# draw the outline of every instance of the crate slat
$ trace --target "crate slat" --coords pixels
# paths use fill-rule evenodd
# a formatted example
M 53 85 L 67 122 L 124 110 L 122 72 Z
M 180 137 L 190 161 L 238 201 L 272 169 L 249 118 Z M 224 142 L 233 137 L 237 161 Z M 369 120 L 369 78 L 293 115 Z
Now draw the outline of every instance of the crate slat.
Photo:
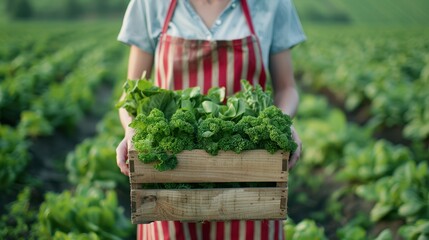
M 178 166 L 172 170 L 160 172 L 153 168 L 153 164 L 145 164 L 138 160 L 138 152 L 131 147 L 128 154 L 130 170 L 131 200 L 131 215 L 132 223 L 137 224 L 163 220 L 174 221 L 225 221 L 238 219 L 242 220 L 287 219 L 287 197 L 288 165 L 289 153 L 278 152 L 272 155 L 264 150 L 255 150 L 245 151 L 239 154 L 221 151 L 217 156 L 213 156 L 202 150 L 185 151 L 177 155 L 178 161 Z M 276 182 L 276 187 L 256 188 L 189 189 L 142 189 L 143 183 L 214 183 L 216 182 Z
M 267 219 L 286 219 L 287 188 L 233 188 L 229 189 L 214 189 L 174 190 L 132 190 L 132 205 L 137 207 L 132 211 L 132 222 L 135 224 L 153 221 L 164 220 L 191 221 L 217 220 L 222 221 L 237 219 L 246 219 L 250 220 Z
M 220 151 L 217 156 L 213 156 L 202 150 L 185 151 L 177 155 L 178 161 L 178 166 L 173 170 L 160 172 L 154 169 L 152 164 L 145 164 L 138 160 L 138 153 L 134 150 L 130 150 L 129 154 L 130 164 L 130 179 L 131 183 L 168 183 L 172 182 L 181 183 L 210 182 L 287 182 L 288 173 L 287 170 L 287 164 L 288 154 L 279 153 L 271 154 L 264 150 L 259 150 L 245 151 L 239 154 L 231 152 Z

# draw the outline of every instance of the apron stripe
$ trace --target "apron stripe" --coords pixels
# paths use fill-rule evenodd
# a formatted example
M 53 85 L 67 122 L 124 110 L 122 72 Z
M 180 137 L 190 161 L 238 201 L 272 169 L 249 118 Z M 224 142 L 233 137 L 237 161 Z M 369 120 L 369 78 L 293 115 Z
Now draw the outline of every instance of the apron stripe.
M 174 88 L 172 88 L 176 90 L 180 89 L 183 89 L 182 67 L 182 60 L 183 62 L 182 53 L 183 49 L 182 45 L 176 44 L 177 45 L 173 45 L 175 50 L 175 56 L 177 56 L 175 59 L 173 69 L 173 78 Z
M 267 220 L 265 220 L 261 222 L 260 227 L 261 225 L 260 230 L 260 238 L 263 239 L 267 239 L 272 240 L 272 238 L 270 238 L 269 231 L 269 225 L 271 221 Z
M 243 68 L 241 74 L 240 80 L 243 79 L 247 79 L 248 70 L 249 64 L 247 64 L 246 60 L 249 59 L 249 51 L 245 51 L 243 54 L 243 64 L 242 62 Z M 243 40 L 242 42 L 244 50 L 245 49 L 247 49 L 247 45 L 248 45 L 247 41 Z M 240 82 L 240 88 L 238 89 L 241 89 L 241 84 Z
M 155 223 L 151 223 L 147 228 L 149 228 L 150 225 L 151 227 L 151 235 L 152 237 L 150 238 L 157 239 L 158 239 L 157 234 L 157 230 L 156 232 L 155 225 L 156 227 Z
M 254 58 L 256 62 L 255 68 L 255 72 L 252 79 L 250 79 L 248 80 L 252 82 L 253 86 L 254 85 L 258 83 L 259 83 L 260 78 L 262 69 L 261 62 L 260 54 L 259 49 L 260 51 L 257 41 L 253 41 L 253 48 L 255 51 L 255 58 Z
M 187 47 L 183 46 L 182 52 L 182 56 L 179 57 L 182 59 L 182 75 L 183 89 L 185 89 L 189 88 L 189 71 L 187 71 L 189 68 L 189 57 L 188 59 L 189 53 L 189 47 Z
M 248 70 L 246 80 L 247 80 L 253 85 L 255 84 L 254 79 L 255 79 L 254 74 L 255 76 L 256 64 L 256 55 L 254 50 L 254 46 L 252 40 L 253 39 L 248 38 L 247 41 L 249 51 L 248 64 Z
M 159 62 L 159 67 L 158 71 L 160 72 L 160 83 L 159 87 L 163 88 L 165 84 L 166 79 L 165 76 L 165 69 L 164 65 L 166 61 L 167 60 L 165 55 L 166 49 L 170 44 L 166 43 L 168 44 L 164 44 L 165 46 L 160 48 L 160 57 L 161 55 Z
M 192 45 L 189 49 L 188 57 L 189 56 L 187 60 L 189 64 L 189 68 L 188 72 L 189 76 L 189 87 L 193 87 L 197 86 L 198 81 L 197 76 L 198 78 L 198 72 L 197 74 L 198 68 L 198 59 L 196 59 L 197 53 L 196 45 Z
M 216 240 L 220 240 L 224 239 L 225 233 L 225 224 L 226 224 L 228 223 L 220 222 L 216 222 Z
M 152 240 L 154 236 L 155 235 L 151 233 L 151 232 L 153 228 L 152 226 L 151 228 L 151 225 L 146 224 L 144 230 L 146 238 L 146 240 Z
M 210 239 L 211 225 L 211 223 L 209 222 L 205 222 L 203 223 L 202 224 L 202 236 L 204 240 L 209 239 Z
M 203 53 L 203 57 L 202 55 L 203 61 L 203 71 L 204 77 L 203 92 L 205 95 L 212 86 L 212 73 L 213 69 L 212 52 L 212 44 L 204 44 L 203 49 L 202 47 Z
M 160 226 L 161 222 L 155 222 L 153 223 L 154 227 L 155 235 L 155 239 L 163 239 L 163 234 L 160 234 L 160 229 L 161 231 Z
M 275 230 L 275 226 L 277 225 L 277 221 L 273 220 L 270 220 L 269 222 L 268 231 L 269 239 L 272 240 L 276 239 L 275 235 L 277 232 Z
M 212 221 L 214 222 L 209 222 L 210 226 L 210 239 L 213 240 L 217 239 L 217 237 L 216 239 L 218 231 L 217 228 L 217 222 L 216 222 Z
M 143 226 L 144 225 L 138 225 L 137 228 L 137 238 L 138 240 L 142 240 L 143 238 L 142 239 L 143 228 L 142 230 Z
M 226 87 L 226 96 L 230 96 L 235 92 L 233 91 L 234 75 L 235 70 L 234 68 L 236 59 L 234 59 L 234 50 L 233 52 L 234 47 L 231 41 L 229 43 L 228 41 L 227 62 L 226 69 L 227 75 L 225 87 Z
M 188 223 L 189 230 L 191 238 L 189 239 L 196 240 L 197 240 L 202 238 L 198 238 L 197 233 L 196 227 L 196 223 Z
M 219 51 L 215 51 L 216 45 L 214 45 L 212 46 L 213 50 L 211 54 L 212 62 L 212 86 L 221 86 L 219 80 L 219 55 L 222 48 L 219 49 Z M 225 86 L 224 84 L 223 86 Z
M 262 221 L 254 221 L 254 239 L 261 239 L 261 233 L 261 229 Z M 266 239 L 267 238 L 262 238 L 262 239 Z
M 236 92 L 240 90 L 240 82 L 241 74 L 243 66 L 243 56 L 244 52 L 243 48 L 243 44 L 233 44 L 234 51 L 234 66 L 233 85 L 233 92 Z M 245 41 L 245 39 L 241 40 L 239 41 Z
M 261 70 L 261 74 L 259 76 L 259 84 L 263 87 L 261 88 L 265 89 L 265 85 L 267 78 L 267 76 L 264 67 L 264 62 L 263 62 L 261 46 L 259 43 L 259 41 L 255 41 L 255 42 L 258 46 L 257 49 L 259 53 L 258 58 L 260 62 L 259 67 Z
M 172 237 L 175 235 L 171 236 L 170 237 L 169 226 L 169 221 L 160 221 L 160 225 L 161 231 L 160 231 L 162 234 L 160 239 L 167 239 Z
M 246 226 L 246 240 L 253 240 L 254 236 L 254 224 L 257 222 L 255 221 L 247 221 L 245 222 Z
M 162 88 L 165 88 L 168 89 L 170 85 L 173 90 L 174 88 L 174 80 L 175 80 L 172 75 L 173 70 L 173 66 L 174 62 L 169 59 L 173 59 L 174 54 L 175 46 L 174 44 L 167 44 L 169 45 L 167 49 L 166 48 L 166 53 L 167 57 L 165 62 L 166 74 L 165 73 L 166 78 L 164 82 L 165 82 L 165 86 Z
M 184 239 L 189 240 L 187 239 L 192 239 L 190 233 L 189 227 L 189 223 L 183 222 L 185 223 L 180 223 L 183 225 Z
M 226 240 L 228 240 L 235 239 L 231 237 L 231 231 L 232 221 L 227 221 L 229 222 L 224 222 L 224 232 L 222 236 Z
M 275 221 L 274 232 L 274 237 L 275 235 L 274 239 L 276 240 L 280 240 L 279 235 L 280 237 L 279 232 L 279 231 L 281 224 L 280 224 L 281 222 L 279 221 Z
M 203 228 L 203 223 L 200 223 L 195 225 L 196 227 L 197 239 L 200 240 L 206 240 L 204 239 L 203 238 L 203 232 L 202 234 Z
M 240 231 L 240 221 L 236 220 L 232 220 L 230 226 L 231 224 L 231 239 L 238 239 L 238 238 L 240 234 L 239 229 Z
M 164 232 L 167 232 L 163 235 L 166 236 L 170 236 L 168 237 L 172 240 L 176 240 L 177 234 L 179 229 L 176 229 L 175 225 L 173 221 L 168 221 L 166 225 L 164 225 Z
M 176 232 L 176 239 L 179 240 L 185 240 L 190 239 L 185 237 L 185 226 L 186 224 L 176 221 L 174 221 L 174 224 Z
M 197 85 L 195 86 L 199 86 L 201 90 L 203 89 L 204 81 L 204 67 L 203 63 L 204 51 L 204 45 L 201 43 L 203 42 L 199 42 L 197 49 L 197 69 L 198 67 L 197 74 Z
M 218 86 L 227 88 L 227 82 L 228 76 L 227 72 L 228 68 L 228 50 L 227 46 L 222 46 L 224 47 L 220 47 L 218 51 L 218 62 L 217 60 L 218 66 L 218 72 L 219 76 L 218 81 L 219 82 Z
M 239 239 L 241 240 L 245 240 L 247 230 L 246 221 L 239 221 Z
M 163 43 L 162 45 L 162 41 L 160 41 L 158 50 L 155 58 L 156 70 L 156 75 L 155 73 L 156 78 L 155 85 L 157 86 L 161 86 L 161 76 L 160 74 L 161 72 L 159 68 L 160 64 L 159 63 L 161 54 L 161 50 Z

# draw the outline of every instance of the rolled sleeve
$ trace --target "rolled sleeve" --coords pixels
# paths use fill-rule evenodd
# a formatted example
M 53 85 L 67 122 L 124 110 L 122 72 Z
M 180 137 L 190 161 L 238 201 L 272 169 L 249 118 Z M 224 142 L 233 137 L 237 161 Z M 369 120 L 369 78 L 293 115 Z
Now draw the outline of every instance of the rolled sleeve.
M 146 52 L 153 54 L 155 50 L 155 43 L 151 36 L 149 31 L 150 29 L 149 23 L 147 19 L 148 17 L 146 13 L 147 10 L 142 0 L 131 0 L 126 10 L 121 29 L 117 38 L 117 40 L 124 43 L 128 45 L 134 45 Z
M 306 40 L 306 37 L 296 10 L 291 0 L 281 0 L 278 5 L 274 20 L 273 29 L 273 34 L 272 43 L 270 49 L 270 54 L 277 53 L 289 49 L 302 42 Z

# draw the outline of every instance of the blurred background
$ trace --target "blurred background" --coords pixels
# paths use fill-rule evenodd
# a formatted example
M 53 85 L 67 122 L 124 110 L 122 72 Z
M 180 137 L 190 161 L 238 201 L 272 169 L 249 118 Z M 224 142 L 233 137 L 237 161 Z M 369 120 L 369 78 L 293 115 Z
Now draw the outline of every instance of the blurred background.
M 294 122 L 303 141 L 304 149 L 302 159 L 290 173 L 288 210 L 289 217 L 284 226 L 288 239 L 429 239 L 429 233 L 429 147 L 429 0 L 360 0 L 294 0 L 308 38 L 306 42 L 292 49 L 295 73 L 301 96 L 301 104 Z M 115 149 L 123 134 L 114 105 L 120 96 L 126 76 L 128 47 L 116 41 L 128 0 L 0 0 L 0 191 L 0 239 L 135 239 L 135 227 L 130 224 L 129 180 L 119 172 L 115 162 Z

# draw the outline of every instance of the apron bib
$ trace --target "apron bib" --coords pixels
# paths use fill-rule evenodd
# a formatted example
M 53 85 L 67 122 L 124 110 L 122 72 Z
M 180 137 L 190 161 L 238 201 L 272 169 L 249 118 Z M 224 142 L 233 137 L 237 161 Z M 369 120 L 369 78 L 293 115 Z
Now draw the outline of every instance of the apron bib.
M 167 34 L 168 25 L 173 15 L 177 0 L 172 0 L 163 27 L 161 35 L 155 55 L 155 84 L 162 88 L 173 90 L 177 90 L 200 86 L 204 95 L 212 86 L 225 87 L 227 96 L 231 95 L 241 89 L 240 79 L 247 79 L 251 84 L 259 84 L 265 88 L 266 74 L 262 58 L 261 48 L 253 26 L 248 6 L 246 0 L 241 0 L 242 9 L 252 35 L 241 39 L 213 41 L 205 40 L 192 40 L 179 37 L 171 36 Z

